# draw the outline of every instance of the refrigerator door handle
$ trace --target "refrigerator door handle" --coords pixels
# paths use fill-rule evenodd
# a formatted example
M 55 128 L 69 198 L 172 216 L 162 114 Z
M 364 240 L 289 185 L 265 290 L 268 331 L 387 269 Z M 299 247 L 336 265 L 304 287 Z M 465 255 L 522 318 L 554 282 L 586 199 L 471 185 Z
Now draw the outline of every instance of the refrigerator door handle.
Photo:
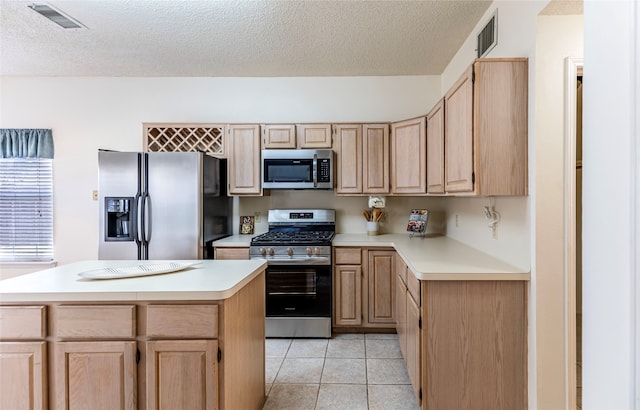
M 148 250 L 149 238 L 147 235 L 147 228 L 149 216 L 147 210 L 147 206 L 148 192 L 143 192 L 141 199 L 141 209 L 140 213 L 141 217 L 140 224 L 140 229 L 141 239 L 143 250 L 143 255 L 142 259 L 144 260 L 148 259 Z
M 134 210 L 133 214 L 135 215 L 135 220 L 133 224 L 133 230 L 134 230 L 133 234 L 136 245 L 138 249 L 138 260 L 141 256 L 141 249 L 142 241 L 140 235 L 141 230 L 139 226 L 142 220 L 140 213 L 141 211 L 141 196 L 139 192 L 135 195 L 133 207 L 134 205 Z

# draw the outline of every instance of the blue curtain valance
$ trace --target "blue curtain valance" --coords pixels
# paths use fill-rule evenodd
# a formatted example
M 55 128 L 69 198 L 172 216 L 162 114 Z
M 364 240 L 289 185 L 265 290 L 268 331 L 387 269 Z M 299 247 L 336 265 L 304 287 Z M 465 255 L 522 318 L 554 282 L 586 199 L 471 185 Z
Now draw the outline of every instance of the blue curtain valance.
M 51 129 L 0 129 L 0 158 L 53 158 L 54 154 L 54 145 Z

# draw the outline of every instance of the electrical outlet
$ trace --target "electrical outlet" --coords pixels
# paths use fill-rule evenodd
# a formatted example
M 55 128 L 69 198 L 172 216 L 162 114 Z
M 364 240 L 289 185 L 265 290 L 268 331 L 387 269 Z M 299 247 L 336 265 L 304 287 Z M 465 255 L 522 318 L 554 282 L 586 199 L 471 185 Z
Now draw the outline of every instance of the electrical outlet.
M 459 227 L 459 216 L 457 213 L 455 216 L 455 227 Z
M 92 193 L 92 199 L 93 201 L 97 201 L 99 197 L 98 194 L 98 190 L 93 190 Z
M 256 212 L 255 211 L 254 216 L 255 223 L 260 223 L 261 221 L 261 212 Z

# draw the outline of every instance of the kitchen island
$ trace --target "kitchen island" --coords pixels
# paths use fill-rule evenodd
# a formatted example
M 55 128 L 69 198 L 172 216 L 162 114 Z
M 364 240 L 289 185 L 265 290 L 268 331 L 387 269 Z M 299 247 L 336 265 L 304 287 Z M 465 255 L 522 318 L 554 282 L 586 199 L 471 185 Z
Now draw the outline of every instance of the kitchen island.
M 168 261 L 88 261 L 74 263 L 0 281 L 0 408 L 29 408 L 154 409 L 158 408 L 223 409 L 260 409 L 264 401 L 265 381 L 265 287 L 264 282 L 266 263 L 262 261 L 205 261 L 193 261 L 198 264 L 180 271 L 149 276 L 89 281 L 80 277 L 79 273 L 99 269 L 161 264 Z

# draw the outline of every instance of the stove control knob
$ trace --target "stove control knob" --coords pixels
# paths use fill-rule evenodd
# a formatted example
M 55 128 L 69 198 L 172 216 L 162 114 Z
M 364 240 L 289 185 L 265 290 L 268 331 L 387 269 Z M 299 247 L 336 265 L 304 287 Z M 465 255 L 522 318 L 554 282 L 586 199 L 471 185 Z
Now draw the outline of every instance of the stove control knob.
M 266 256 L 266 249 L 264 248 L 260 248 L 259 251 L 260 253 L 263 257 Z
M 293 249 L 290 247 L 288 247 L 286 251 L 289 256 L 292 256 L 293 254 Z
M 270 256 L 273 256 L 274 254 L 274 249 L 272 248 L 268 248 L 268 252 Z
M 314 250 L 314 252 L 317 256 L 320 252 L 320 248 L 319 247 L 315 247 Z
M 311 256 L 312 254 L 312 250 L 309 246 L 308 248 L 307 246 L 306 251 L 307 256 Z

